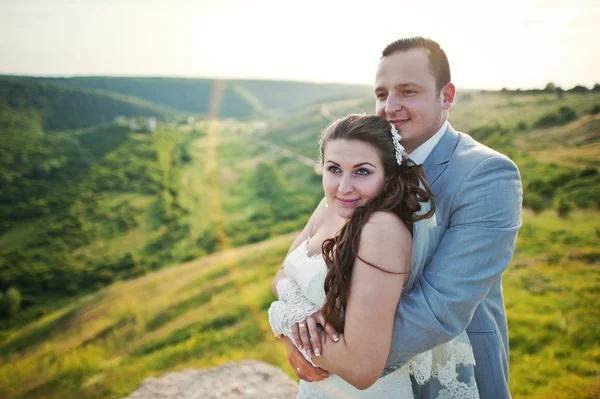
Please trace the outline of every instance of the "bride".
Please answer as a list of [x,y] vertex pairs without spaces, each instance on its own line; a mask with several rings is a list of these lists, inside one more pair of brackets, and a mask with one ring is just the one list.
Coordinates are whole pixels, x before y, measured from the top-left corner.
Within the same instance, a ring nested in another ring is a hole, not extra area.
[[440,240],[435,235],[435,210],[431,192],[425,180],[423,167],[415,164],[408,158],[400,142],[401,138],[395,128],[379,117],[367,115],[350,115],[335,121],[323,131],[320,142],[325,197],[293,244],[273,283],[278,299],[269,308],[269,320],[275,336],[290,338],[308,361],[332,374],[320,382],[300,381],[298,398],[411,398],[415,396],[429,398],[479,398],[473,372],[474,358],[466,333],[425,353],[417,354],[403,366],[388,363],[395,312],[403,292],[409,292]]

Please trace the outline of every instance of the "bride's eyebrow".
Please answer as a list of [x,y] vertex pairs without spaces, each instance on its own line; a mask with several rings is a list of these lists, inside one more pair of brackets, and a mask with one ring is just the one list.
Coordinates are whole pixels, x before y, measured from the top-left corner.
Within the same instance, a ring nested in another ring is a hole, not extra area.
[[[363,162],[358,164],[357,164],[352,167],[355,168],[365,165],[368,165],[376,169],[377,167],[374,165],[368,162]],[[340,166],[340,164],[336,162],[331,160],[327,160],[326,163],[331,163],[338,167]]]
[[354,168],[359,167],[364,165],[368,165],[374,168],[376,168],[376,166],[368,162],[364,162],[354,165]]

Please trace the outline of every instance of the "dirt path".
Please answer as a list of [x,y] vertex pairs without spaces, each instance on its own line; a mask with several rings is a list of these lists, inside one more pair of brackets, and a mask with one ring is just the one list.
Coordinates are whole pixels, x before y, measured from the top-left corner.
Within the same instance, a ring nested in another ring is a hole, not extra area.
[[288,149],[281,147],[278,145],[265,140],[260,137],[254,136],[252,138],[255,142],[273,152],[294,160],[314,169],[318,169],[318,162],[315,160],[300,154],[294,152]]

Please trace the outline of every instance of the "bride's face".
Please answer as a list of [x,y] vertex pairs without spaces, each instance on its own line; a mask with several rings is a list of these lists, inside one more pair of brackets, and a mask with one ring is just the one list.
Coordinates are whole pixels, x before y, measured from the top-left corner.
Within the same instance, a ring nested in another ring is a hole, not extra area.
[[324,150],[323,163],[323,187],[327,201],[340,217],[348,220],[356,208],[363,205],[368,201],[376,197],[382,192],[385,180],[384,166],[376,149],[370,144],[362,141],[337,139],[328,141]]

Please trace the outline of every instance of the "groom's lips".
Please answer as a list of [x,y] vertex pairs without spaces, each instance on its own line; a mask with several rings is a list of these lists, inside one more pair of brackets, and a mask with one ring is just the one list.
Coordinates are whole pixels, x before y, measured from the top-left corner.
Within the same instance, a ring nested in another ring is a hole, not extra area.
[[409,119],[395,119],[387,121],[392,124],[397,128],[399,128],[411,120]]

